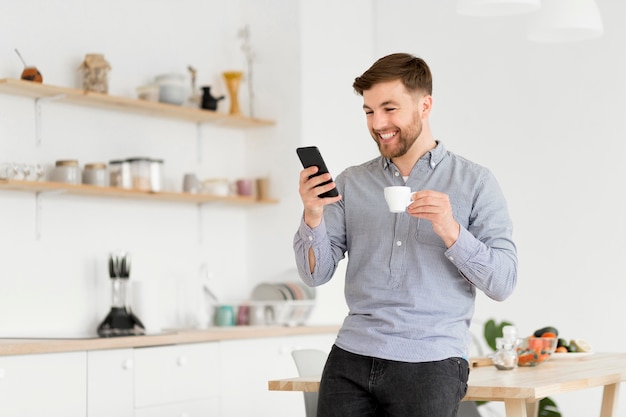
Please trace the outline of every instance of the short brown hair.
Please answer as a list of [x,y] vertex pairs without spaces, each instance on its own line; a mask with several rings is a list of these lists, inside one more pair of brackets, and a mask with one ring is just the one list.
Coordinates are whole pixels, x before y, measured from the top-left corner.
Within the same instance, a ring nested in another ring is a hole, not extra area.
[[377,83],[400,79],[408,91],[416,91],[420,90],[432,96],[432,74],[426,62],[422,59],[406,53],[394,53],[378,59],[370,68],[359,77],[355,78],[353,85],[354,90],[360,95]]

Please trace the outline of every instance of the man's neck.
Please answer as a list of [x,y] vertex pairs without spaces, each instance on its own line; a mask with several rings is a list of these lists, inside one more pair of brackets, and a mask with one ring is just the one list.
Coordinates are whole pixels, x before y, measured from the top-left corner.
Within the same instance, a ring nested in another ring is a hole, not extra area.
[[392,158],[392,162],[397,166],[402,176],[408,176],[418,160],[428,152],[436,147],[437,144],[433,137],[429,135],[425,137],[420,136],[405,155],[397,158]]

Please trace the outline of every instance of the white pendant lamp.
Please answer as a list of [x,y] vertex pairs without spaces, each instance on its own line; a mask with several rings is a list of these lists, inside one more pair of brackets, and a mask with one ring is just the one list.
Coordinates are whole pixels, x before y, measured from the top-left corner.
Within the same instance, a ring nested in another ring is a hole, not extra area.
[[541,5],[540,0],[457,0],[457,12],[464,15],[485,17],[498,16],[502,16],[527,13],[535,11],[539,9]]
[[535,42],[554,43],[572,42],[596,38],[601,36],[603,32],[603,24],[599,9],[594,0],[543,0],[541,10],[533,15],[528,29],[528,39]]

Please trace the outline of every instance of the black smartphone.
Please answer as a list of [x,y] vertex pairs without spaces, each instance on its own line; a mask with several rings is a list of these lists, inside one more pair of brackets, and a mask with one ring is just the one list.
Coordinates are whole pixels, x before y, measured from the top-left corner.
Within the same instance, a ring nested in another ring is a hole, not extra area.
[[[316,146],[311,146],[309,147],[301,147],[296,150],[300,160],[304,168],[307,168],[311,166],[317,166],[319,169],[317,173],[312,176],[328,173],[329,172],[319,150]],[[330,197],[335,197],[339,195],[337,189],[335,188],[331,190],[317,196],[321,198]],[[333,181],[332,179],[319,185],[324,185],[329,183]]]

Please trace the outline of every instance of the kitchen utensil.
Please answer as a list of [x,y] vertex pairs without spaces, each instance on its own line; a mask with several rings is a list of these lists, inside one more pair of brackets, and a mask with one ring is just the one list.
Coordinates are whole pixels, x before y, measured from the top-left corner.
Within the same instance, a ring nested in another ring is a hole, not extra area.
[[207,110],[216,111],[218,106],[218,102],[226,97],[223,95],[218,97],[214,97],[211,92],[211,86],[205,86],[201,88],[203,92],[201,106],[202,108]]
[[130,254],[121,251],[117,251],[109,255],[108,266],[112,287],[112,304],[111,309],[103,321],[98,327],[97,331],[99,336],[104,337],[126,336],[133,335],[141,335],[145,334],[145,327],[139,319],[131,310],[128,301],[128,290],[130,271]]

